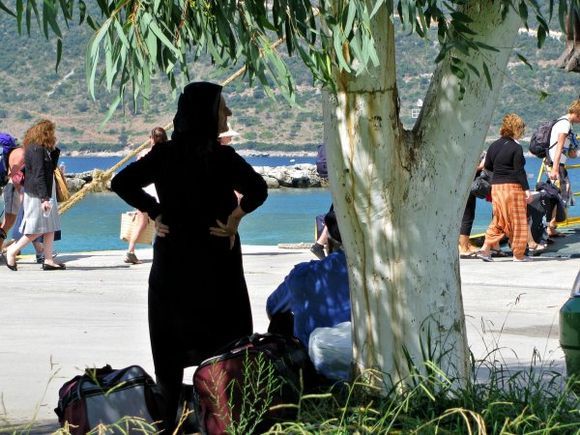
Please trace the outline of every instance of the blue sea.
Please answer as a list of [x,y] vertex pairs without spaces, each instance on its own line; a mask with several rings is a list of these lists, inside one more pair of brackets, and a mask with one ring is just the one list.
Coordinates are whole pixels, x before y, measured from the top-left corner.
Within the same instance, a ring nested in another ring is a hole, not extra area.
[[[328,189],[316,188],[314,189],[274,189],[269,192],[269,197],[265,204],[243,220],[240,229],[242,243],[252,245],[273,245],[284,243],[313,242],[314,237],[314,220],[315,216],[326,212],[331,204],[331,196]],[[56,243],[55,249],[61,252],[72,252],[117,249],[126,249],[126,243],[119,239],[120,217],[122,212],[132,209],[113,193],[95,193],[88,196],[62,216],[63,239]],[[60,162],[65,164],[67,172],[81,172],[94,169],[107,169],[120,160],[120,157],[62,157]],[[247,157],[248,162],[255,166],[279,166],[297,163],[314,163],[314,157]],[[491,203],[478,199],[476,217],[472,233],[484,232],[491,217]],[[541,161],[535,157],[527,159],[526,168],[530,178],[530,185],[534,187]],[[580,170],[571,171],[577,191],[580,186]],[[572,208],[571,215],[580,214],[580,205]]]

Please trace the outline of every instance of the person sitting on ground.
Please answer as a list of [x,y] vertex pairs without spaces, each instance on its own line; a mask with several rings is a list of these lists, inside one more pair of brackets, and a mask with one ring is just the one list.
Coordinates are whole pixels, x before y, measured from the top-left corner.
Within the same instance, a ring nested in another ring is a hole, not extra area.
[[[316,161],[316,169],[319,176],[324,183],[328,183],[328,173],[325,144],[323,143],[318,145]],[[326,257],[325,249],[328,249],[328,230],[324,226],[317,240],[310,248],[310,250],[315,256],[321,260]]]
[[[140,264],[143,262],[135,255],[135,246],[139,238],[145,229],[146,229],[149,222],[149,217],[147,213],[136,210],[137,218],[137,231],[133,231],[128,242],[128,249],[123,262],[130,264]],[[151,147],[139,156],[138,159],[145,155],[156,145],[160,143],[164,143],[168,141],[167,132],[161,127],[155,127],[151,132],[149,140]],[[157,198],[155,187],[153,184],[145,187],[144,190],[151,195]]]
[[[272,294],[267,299],[266,310],[271,322],[270,332],[288,333],[290,330],[292,335],[299,339],[304,346],[308,346],[309,337],[314,329],[320,327],[331,327],[351,319],[351,307],[346,257],[341,245],[341,238],[333,209],[325,217],[325,222],[333,250],[329,255],[322,260],[314,260],[296,265],[290,273]],[[293,322],[291,327],[287,324],[293,316]]]
[[517,115],[512,113],[504,116],[500,130],[501,137],[490,146],[487,153],[484,166],[486,170],[493,172],[492,181],[492,196],[493,218],[486,232],[485,241],[478,256],[484,261],[493,261],[491,254],[491,246],[497,243],[506,235],[510,240],[514,261],[527,261],[531,259],[524,255],[527,247],[528,231],[526,208],[530,195],[522,147],[517,140],[522,137],[525,130],[525,125],[522,119]]
[[[318,224],[318,220],[322,217],[323,222],[322,223],[323,227],[318,238],[314,244],[310,247],[310,251],[320,260],[324,259],[326,256],[326,251],[331,252],[332,250],[329,244],[329,232],[324,222],[324,216],[318,216],[317,217],[317,226]],[[333,212],[333,205],[332,203],[328,212]]]
[[314,244],[310,247],[310,251],[320,260],[324,259],[326,256],[325,248],[327,247],[329,238],[328,228],[324,225],[319,237]]

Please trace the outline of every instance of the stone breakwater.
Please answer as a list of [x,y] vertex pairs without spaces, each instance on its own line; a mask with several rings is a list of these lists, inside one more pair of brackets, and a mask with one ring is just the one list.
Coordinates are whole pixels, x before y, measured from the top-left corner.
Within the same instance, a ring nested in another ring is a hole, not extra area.
[[[329,181],[318,176],[315,164],[294,164],[296,165],[271,167],[267,166],[258,166],[253,168],[265,179],[269,189],[274,189],[282,187],[293,188],[303,188],[326,187]],[[92,182],[94,175],[93,170],[80,173],[74,173],[66,174],[66,181],[70,192],[74,193],[81,189],[85,184]],[[110,190],[110,181],[102,188],[97,189],[97,191],[105,191]]]

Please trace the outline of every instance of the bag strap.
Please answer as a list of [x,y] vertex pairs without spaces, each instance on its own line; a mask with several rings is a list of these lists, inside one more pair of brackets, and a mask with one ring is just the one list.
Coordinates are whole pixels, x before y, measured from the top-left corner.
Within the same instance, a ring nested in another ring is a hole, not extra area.
[[[567,120],[566,116],[561,116],[563,117],[558,118],[553,124],[550,130],[550,136],[552,131],[552,130],[555,125],[562,120],[566,119]],[[553,147],[557,145],[558,141],[556,139],[556,142],[552,144],[548,147],[548,150],[552,149]],[[569,132],[571,129],[570,127],[570,129]]]

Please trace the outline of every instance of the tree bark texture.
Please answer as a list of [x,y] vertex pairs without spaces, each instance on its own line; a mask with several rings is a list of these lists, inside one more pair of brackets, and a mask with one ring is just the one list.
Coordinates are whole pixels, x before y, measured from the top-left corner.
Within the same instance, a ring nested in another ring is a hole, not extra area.
[[580,73],[580,12],[572,9],[571,8],[566,18],[566,45],[562,54],[556,62],[559,67],[564,69],[569,72],[576,72]]
[[348,260],[351,291],[355,373],[374,368],[379,371],[378,386],[388,388],[409,375],[409,357],[423,371],[425,359],[436,362],[450,375],[463,380],[468,370],[468,352],[460,284],[457,244],[460,219],[502,82],[520,22],[516,14],[509,12],[505,21],[501,22],[498,2],[472,1],[464,11],[475,20],[471,26],[480,33],[479,40],[501,50],[470,56],[470,61],[480,66],[484,57],[491,73],[492,89],[487,86],[483,73],[466,81],[464,98],[460,99],[458,82],[451,72],[448,58],[437,66],[420,116],[412,131],[405,130],[400,122],[397,90],[394,26],[384,6],[372,24],[380,66],[356,77],[337,72],[337,94],[327,94],[324,106],[325,134],[333,199]]

